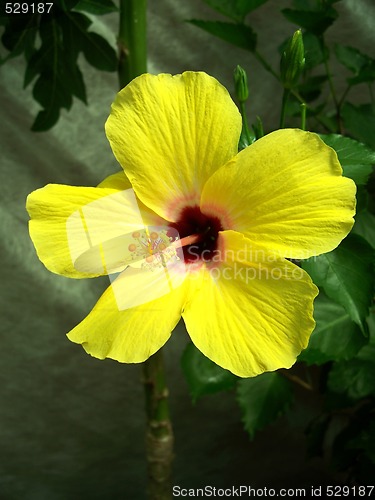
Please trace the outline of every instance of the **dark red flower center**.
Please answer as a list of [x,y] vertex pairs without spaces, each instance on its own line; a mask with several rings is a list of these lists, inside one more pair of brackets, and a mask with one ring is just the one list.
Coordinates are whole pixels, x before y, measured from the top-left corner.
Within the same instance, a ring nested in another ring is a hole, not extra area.
[[214,256],[217,249],[218,239],[218,233],[224,229],[219,218],[214,216],[209,216],[202,213],[199,207],[185,207],[181,212],[180,216],[177,222],[170,224],[174,229],[178,231],[184,257],[185,263],[192,263],[201,260],[206,262],[211,260]]

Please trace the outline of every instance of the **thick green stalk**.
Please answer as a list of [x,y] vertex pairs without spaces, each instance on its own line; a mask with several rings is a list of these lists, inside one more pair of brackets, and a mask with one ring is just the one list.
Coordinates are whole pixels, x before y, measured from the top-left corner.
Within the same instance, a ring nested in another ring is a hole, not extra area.
[[[173,459],[173,435],[171,423],[169,416],[168,397],[168,390],[166,386],[162,350],[160,350],[143,363],[143,379],[145,392],[147,421],[146,426],[146,449],[148,464],[148,492],[150,500],[168,500],[172,498],[171,477],[171,467]],[[147,0],[120,0],[120,23],[118,40],[119,54],[119,65],[118,72],[120,88],[128,84],[131,80],[147,71],[146,11]]]
[[148,491],[150,500],[168,500],[172,498],[171,489],[171,466],[174,458],[173,449],[173,433],[169,414],[168,397],[168,390],[166,386],[164,370],[163,355],[162,350],[160,350],[143,363],[143,370],[146,401],[147,422],[146,445],[148,464],[149,486]]
[[119,53],[119,66],[118,70],[120,89],[126,85],[134,78],[147,71],[147,48],[146,25],[146,12],[147,0],[120,0],[120,21],[118,41]]

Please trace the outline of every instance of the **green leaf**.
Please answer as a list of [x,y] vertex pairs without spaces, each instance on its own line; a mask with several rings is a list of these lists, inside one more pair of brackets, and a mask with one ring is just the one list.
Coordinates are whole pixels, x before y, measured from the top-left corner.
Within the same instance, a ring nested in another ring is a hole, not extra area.
[[33,57],[37,58],[39,53],[39,59],[37,59],[37,69],[40,73],[33,89],[33,95],[36,101],[40,103],[44,109],[38,116],[32,127],[33,131],[41,131],[46,130],[55,124],[59,116],[59,112],[62,107],[69,109],[72,103],[72,96],[68,85],[66,85],[64,67],[61,63],[63,53],[63,49],[59,41],[59,30],[56,20],[52,19],[47,22],[42,22],[40,26],[40,35],[42,44],[37,54]]
[[61,9],[62,11],[67,12],[71,11],[74,7],[78,4],[79,0],[54,0],[54,7],[57,7]]
[[83,14],[75,12],[70,12],[63,18],[59,20],[63,35],[64,43],[75,57],[82,51],[87,61],[96,68],[103,71],[116,71],[118,64],[117,56],[115,51],[105,39],[96,33],[88,31],[91,21]]
[[305,431],[306,437],[306,441],[307,453],[309,458],[318,457],[324,456],[324,451],[325,439],[326,433],[330,423],[330,419],[329,415],[322,414],[312,420],[308,425]]
[[348,69],[356,74],[358,74],[364,65],[368,64],[369,58],[353,47],[344,46],[339,44],[335,44],[334,48],[337,59]]
[[53,126],[59,118],[61,108],[71,109],[73,95],[86,102],[86,93],[82,75],[77,65],[75,60],[71,58],[71,53],[67,52],[62,42],[60,25],[55,19],[51,19],[47,22],[42,22],[40,27],[41,47],[36,51],[30,59],[25,74],[25,86],[29,83],[39,74],[33,89],[33,95],[36,101],[39,102],[44,109],[38,114],[37,118],[32,127],[33,131],[44,131]]
[[[56,74],[56,78],[60,80],[57,86],[63,85],[70,93],[86,103],[86,91],[81,71],[73,58],[70,56],[74,55],[66,49],[66,45],[62,46],[60,41],[55,40],[56,47],[47,39],[40,49],[34,52],[27,65],[24,80],[24,87],[30,84],[35,77],[40,74],[43,78],[54,79],[54,71]],[[52,60],[56,60],[56,65],[55,67]],[[41,100],[36,100],[42,104]]]
[[105,39],[98,34],[91,32],[86,32],[85,36],[83,40],[82,49],[86,60],[94,67],[100,70],[109,72],[116,71],[118,64],[117,56],[115,51]]
[[66,60],[64,67],[64,72],[63,81],[70,91],[72,95],[76,97],[86,104],[87,104],[86,91],[82,73],[77,65],[70,60]]
[[235,21],[242,22],[246,15],[252,11],[256,9],[268,0],[204,0],[205,3],[222,14],[235,20]]
[[368,427],[361,432],[359,438],[356,439],[352,444],[354,448],[359,448],[363,450],[374,465],[375,465],[375,421],[371,421]]
[[328,51],[325,47],[323,48],[317,36],[309,32],[303,33],[303,38],[305,50],[305,71],[313,68],[324,62],[328,56]]
[[195,20],[190,20],[188,22],[227,42],[239,47],[253,52],[256,47],[256,40],[257,38],[255,32],[248,26],[241,24],[237,24],[222,22]]
[[71,59],[77,60],[79,54],[82,50],[82,45],[84,45],[84,38],[92,22],[88,17],[82,14],[74,12],[71,12],[67,15],[61,16],[58,20],[62,32],[63,46],[70,55]]
[[324,142],[335,150],[342,166],[344,175],[354,180],[357,185],[361,185],[366,184],[375,164],[375,152],[373,151],[365,145],[352,139],[336,134],[331,134],[329,135],[320,135],[320,136]]
[[66,86],[60,83],[58,79],[58,73],[44,72],[39,77],[33,89],[33,95],[36,101],[40,103],[45,108],[62,108],[70,109],[72,102],[71,94]]
[[38,50],[34,51],[27,64],[24,77],[24,88],[26,88],[34,79],[38,74],[42,72],[44,66],[49,66],[49,50],[46,50],[46,46],[44,46]]
[[336,249],[328,253],[303,261],[302,268],[309,273],[315,284],[323,288],[327,295],[345,308],[350,317],[361,329],[363,333],[367,335],[367,327],[366,320],[373,297],[375,280],[373,269],[374,257],[374,252],[370,245],[360,236],[350,234]]
[[[73,95],[86,103],[86,92],[82,74],[77,63],[79,53],[83,52],[88,62],[97,68],[106,71],[116,71],[118,63],[116,52],[105,39],[96,33],[88,31],[91,24],[89,17],[71,10],[78,4],[78,0],[56,0],[51,11],[48,15],[16,16],[5,19],[0,16],[0,22],[5,28],[2,39],[10,53],[1,63],[10,58],[24,52],[27,62],[24,80],[25,87],[35,80],[33,91],[34,98],[44,108],[39,113],[32,127],[33,131],[42,131],[52,127],[59,118],[61,108],[70,109]],[[99,8],[103,11],[116,10],[112,0],[83,0],[86,6],[90,4],[92,11]],[[34,48],[38,28],[39,32],[38,49]]]
[[54,108],[50,107],[50,108],[40,111],[37,116],[31,128],[32,131],[39,132],[45,131],[49,129],[54,126],[57,122],[59,118],[60,112],[60,108]]
[[354,359],[347,361],[338,363],[334,365],[329,374],[328,381],[328,386],[331,391],[339,393],[345,393],[354,400],[363,398],[371,395],[375,395],[375,365],[373,362],[356,359]]
[[296,10],[307,11],[315,11],[320,10],[319,3],[315,0],[292,0],[292,5]]
[[181,360],[183,371],[189,387],[190,393],[194,402],[203,395],[210,394],[220,391],[232,388],[239,379],[230,372],[220,367],[205,356],[195,347],[193,343],[189,343],[185,349]]
[[367,361],[372,361],[375,365],[375,310],[372,310],[367,320],[368,325],[370,334],[369,336],[369,340],[368,344],[361,348],[356,357],[357,359]]
[[356,201],[357,199],[356,208],[356,213],[355,218],[361,212],[367,210],[369,202],[369,195],[367,190],[367,186],[363,185],[362,185],[357,186]]
[[118,11],[118,7],[114,4],[112,0],[80,0],[76,6],[75,5],[75,10],[87,12],[94,15],[102,15],[113,12]]
[[293,398],[293,392],[290,384],[286,379],[276,372],[268,372],[260,375],[254,378],[240,380],[238,383],[237,400],[242,411],[242,419],[246,430],[252,438],[257,430],[261,429],[273,421],[279,416],[285,412],[292,402]]
[[373,61],[361,69],[360,73],[356,76],[352,77],[347,80],[350,85],[354,85],[362,83],[372,83],[375,79],[375,61]]
[[320,365],[329,361],[338,361],[351,359],[356,355],[363,346],[367,344],[367,340],[362,334],[360,329],[351,319],[343,307],[331,300],[321,292],[314,303],[314,318],[316,322],[316,326],[310,338],[309,345],[300,355],[297,359],[310,365],[315,364]]
[[360,141],[365,143],[373,149],[375,150],[375,106],[371,104],[365,104],[357,107],[347,102],[343,106],[341,113],[346,130],[347,129],[351,136]]
[[353,228],[352,232],[361,236],[366,239],[367,242],[371,245],[374,250],[375,248],[375,216],[367,210],[363,210],[356,214],[355,220],[355,224]]
[[296,25],[305,29],[316,35],[321,35],[334,21],[338,17],[338,13],[333,8],[329,8],[321,11],[317,11],[295,10],[287,8],[288,9],[282,9],[282,13],[288,20]]
[[1,38],[1,40],[5,48],[10,52],[7,56],[4,61],[17,56],[18,56],[24,52],[27,60],[34,47],[38,26],[38,15],[22,15],[17,16],[10,16],[5,25],[5,30]]
[[322,89],[322,85],[327,81],[328,77],[325,75],[316,75],[306,79],[303,83],[299,85],[299,93],[303,98],[305,102],[310,102],[318,98],[321,93]]
[[[320,0],[292,0],[292,5],[296,10],[313,11],[319,11],[322,9],[321,4],[324,3]],[[326,5],[330,6],[335,3],[342,0],[323,0]]]
[[335,49],[336,56],[339,61],[352,72],[356,75],[348,79],[349,84],[353,85],[361,83],[374,81],[375,77],[375,60],[362,53],[357,49],[336,44]]

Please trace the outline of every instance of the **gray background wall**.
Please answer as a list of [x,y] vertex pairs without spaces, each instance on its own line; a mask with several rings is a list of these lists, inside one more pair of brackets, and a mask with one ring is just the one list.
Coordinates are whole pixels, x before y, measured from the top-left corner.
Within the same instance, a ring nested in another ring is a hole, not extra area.
[[[1,339],[0,362],[0,500],[143,499],[144,495],[145,464],[143,439],[144,405],[139,366],[119,364],[111,360],[99,361],[86,355],[83,350],[66,339],[65,334],[87,314],[108,283],[107,279],[74,281],[49,273],[38,260],[28,236],[25,200],[28,193],[50,182],[77,185],[94,185],[118,168],[105,137],[103,126],[117,88],[117,75],[97,72],[83,62],[88,92],[88,108],[76,100],[70,112],[63,112],[59,123],[48,133],[34,133],[29,130],[37,109],[29,90],[22,90],[24,62],[16,58],[1,68],[0,79],[0,189]],[[308,414],[314,411],[314,401],[309,400],[296,411],[261,433],[251,444],[241,426],[239,413],[232,393],[208,397],[192,406],[178,360],[188,339],[183,324],[179,326],[165,349],[171,393],[171,408],[176,438],[175,484],[192,487],[210,484],[219,487],[241,484],[257,486],[293,487],[331,480],[330,472],[323,461],[306,459],[302,430]],[[249,116],[251,122],[259,113],[268,128],[276,124],[280,90],[250,54],[230,46],[185,23],[189,18],[221,18],[199,0],[149,0],[149,71],[176,73],[186,70],[203,70],[215,76],[231,90],[233,68],[238,62],[248,70],[251,92]],[[373,0],[343,0],[337,4],[341,21],[326,33],[329,42],[349,43],[374,56],[375,5]],[[279,10],[290,2],[271,0],[249,17],[259,36],[259,46],[276,68],[278,63],[277,46],[295,29],[281,17]],[[115,44],[118,16],[110,15],[95,19],[95,28]],[[356,99],[359,103],[362,98],[360,87]],[[341,69],[333,67],[338,79]]]

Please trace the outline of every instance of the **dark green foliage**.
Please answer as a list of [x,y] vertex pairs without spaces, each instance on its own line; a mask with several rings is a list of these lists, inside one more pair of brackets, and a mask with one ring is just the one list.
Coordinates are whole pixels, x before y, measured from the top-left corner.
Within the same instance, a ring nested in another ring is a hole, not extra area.
[[65,12],[68,12],[74,8],[79,2],[79,0],[55,0],[54,2],[54,6],[58,7],[60,9]]
[[103,15],[109,13],[118,11],[118,8],[112,0],[80,0],[75,7],[76,10],[81,11],[87,12],[91,14],[98,15]]
[[324,391],[325,403],[322,408],[322,413],[311,421],[306,430],[308,450],[310,456],[323,456],[330,459],[333,466],[347,477],[347,481],[354,478],[358,484],[371,484],[374,468],[374,448],[375,430],[373,420],[373,414],[375,407],[375,333],[374,314],[371,314],[369,322],[371,334],[369,343],[360,349],[356,356],[349,360],[334,363],[329,370],[326,390]]
[[352,77],[348,78],[348,83],[351,85],[367,82],[373,82],[375,78],[375,60],[363,54],[358,50],[352,47],[344,46],[337,44],[335,46],[335,53],[338,60],[355,75]]
[[328,387],[332,392],[345,393],[352,399],[356,400],[370,396],[375,396],[375,363],[371,361],[356,359],[353,359],[335,364],[330,373],[328,381]]
[[[302,74],[287,90],[289,94],[284,103],[288,126],[300,126],[301,102],[307,105],[307,130],[319,132],[324,142],[336,151],[345,175],[357,184],[357,210],[353,232],[334,251],[301,262],[301,266],[307,271],[321,290],[314,307],[315,328],[308,346],[298,358],[297,367],[305,366],[308,381],[290,376],[300,386],[318,393],[322,401],[320,413],[306,422],[306,437],[309,456],[323,456],[350,481],[368,482],[373,479],[375,427],[369,420],[375,409],[375,315],[371,309],[374,299],[375,201],[375,109],[374,100],[375,60],[354,47],[341,45],[327,46],[324,34],[334,22],[338,22],[338,13],[334,7],[338,0],[291,0],[290,7],[281,11],[285,19],[302,29],[305,62]],[[291,401],[290,383],[277,373],[266,373],[253,379],[237,381],[238,397],[245,428],[251,437],[287,409]],[[256,43],[256,33],[247,9],[251,2],[231,2],[224,0],[202,0],[229,19],[231,23],[218,23],[194,20],[193,24],[234,45],[249,50],[270,74],[285,84],[285,76],[271,67],[263,57]],[[333,57],[348,70],[343,95],[337,95],[330,67]],[[354,105],[348,99],[352,87],[359,84],[366,85],[368,104]],[[284,53],[295,28],[291,28],[288,39],[279,44],[280,58]],[[249,142],[243,129],[239,146],[241,151]],[[255,141],[264,133],[255,124]],[[250,87],[249,104],[256,91]]]
[[321,292],[315,301],[314,308],[314,318],[316,322],[315,329],[310,339],[308,347],[301,354],[298,359],[310,365],[314,364],[321,365],[330,361],[338,361],[352,359],[358,352],[369,341],[363,335],[359,326],[353,322],[349,315],[342,306],[330,299]]
[[360,235],[365,238],[370,245],[375,249],[375,216],[366,209],[359,212],[357,212],[355,226],[354,224],[353,232]]
[[362,185],[366,184],[375,164],[375,152],[363,144],[347,137],[337,134],[333,134],[329,135],[320,135],[324,142],[335,150],[338,156],[338,158],[343,168],[343,174],[348,177],[354,180],[357,185]]
[[303,262],[302,266],[310,275],[315,283],[322,288],[329,297],[344,307],[349,316],[361,329],[363,333],[367,332],[366,320],[374,293],[374,252],[370,244],[360,236],[354,235],[349,235],[340,246],[331,252],[323,254]]
[[[86,0],[79,2],[75,0],[56,0],[49,13],[44,14],[32,13],[0,19],[5,28],[2,38],[3,44],[9,53],[6,59],[24,54],[27,63],[25,72],[24,83],[25,88],[34,81],[33,94],[36,101],[41,105],[42,109],[38,114],[32,126],[33,131],[44,131],[49,129],[57,122],[62,108],[69,110],[75,97],[86,103],[86,93],[84,81],[81,71],[78,65],[78,56],[82,52],[89,64],[102,71],[115,71],[117,67],[117,56],[115,51],[104,38],[90,30],[91,20],[84,14],[72,11],[74,7],[91,12],[103,14],[115,10],[115,5],[109,0]],[[36,44],[37,36],[40,40],[41,44]]]
[[256,377],[242,380],[238,382],[237,398],[241,409],[244,426],[251,438],[255,435],[256,431],[260,430],[273,421],[287,410],[293,401],[293,392],[290,382],[278,373],[264,373]]
[[233,19],[238,22],[243,22],[246,15],[268,1],[266,0],[205,0],[203,1],[217,11],[224,15]]
[[[336,44],[335,47],[328,47],[325,42],[324,33],[338,18],[338,13],[334,6],[337,2],[333,0],[326,1],[316,0],[293,0],[290,7],[281,11],[286,19],[302,29],[305,61],[303,74],[285,102],[286,118],[301,116],[301,102],[307,103],[307,122],[319,126],[318,130],[348,135],[370,146],[375,150],[375,123],[373,103],[356,108],[344,99],[352,86],[362,83],[368,84],[370,96],[373,92],[371,88],[375,79],[375,60],[357,49]],[[203,0],[214,9],[235,22],[218,22],[194,19],[190,22],[196,26],[227,42],[252,52],[263,66],[275,77],[282,79],[282,75],[273,69],[259,53],[256,33],[253,26],[245,19],[248,13],[264,2],[240,0],[233,2],[226,0]],[[330,61],[333,55],[352,73],[347,79],[347,88],[341,98],[334,94],[334,87],[329,69]],[[284,54],[289,38],[280,44],[280,54]],[[316,68],[322,68],[317,74]],[[326,97],[331,94],[332,100]],[[333,103],[334,109],[329,109]],[[300,124],[294,120],[294,125]]]
[[319,65],[325,61],[328,56],[328,52],[326,48],[321,43],[318,37],[309,31],[305,31],[303,35],[303,39],[305,48],[305,69],[309,70]]
[[[308,346],[299,356],[296,369],[305,372],[306,380],[289,374],[289,381],[280,373],[265,373],[252,379],[240,379],[208,359],[190,343],[182,356],[182,366],[192,399],[235,387],[245,429],[251,437],[289,409],[294,397],[292,382],[296,382],[301,390],[313,391],[320,403],[317,415],[306,417],[305,423],[307,448],[309,456],[322,456],[344,475],[339,477],[348,483],[369,484],[373,481],[375,436],[375,315],[374,308],[375,188],[373,169],[375,162],[375,106],[374,102],[375,59],[351,46],[343,45],[327,46],[325,33],[333,23],[341,21],[334,7],[338,0],[291,0],[288,7],[279,14],[277,22],[291,23],[287,40],[276,40],[281,56],[296,28],[301,28],[304,50],[299,52],[299,60],[305,59],[298,76],[288,88],[289,95],[285,100],[286,126],[301,126],[301,102],[307,105],[307,130],[318,132],[323,141],[335,150],[343,168],[344,174],[357,184],[357,212],[352,233],[335,250],[300,263],[321,290],[315,302],[314,315],[316,326]],[[4,28],[1,40],[8,53],[1,63],[23,54],[26,61],[24,86],[33,85],[33,95],[42,108],[33,125],[33,130],[46,130],[55,124],[62,109],[70,109],[75,97],[86,103],[85,83],[77,61],[80,54],[94,67],[103,71],[117,70],[117,53],[104,38],[90,30],[92,21],[84,14],[101,15],[117,11],[117,4],[112,0],[55,0],[52,11],[47,15],[0,16],[0,25]],[[279,70],[270,67],[257,44],[257,34],[251,21],[251,13],[267,0],[201,0],[227,19],[223,21],[191,19],[191,24],[224,41],[252,53],[273,78],[285,81]],[[252,116],[253,132],[241,133],[239,150],[263,136],[262,118]],[[341,96],[335,90],[335,77],[330,68],[333,59],[341,63],[345,72]],[[360,84],[365,104],[358,105],[350,102],[351,88]],[[249,108],[256,94],[249,77]],[[237,92],[237,97],[244,103],[244,94]],[[239,59],[232,64],[240,63],[243,52],[238,51]],[[297,390],[294,409],[300,402]],[[246,67],[250,75],[254,68]]]
[[336,9],[328,8],[316,11],[285,9],[281,10],[283,14],[287,19],[298,27],[301,27],[315,35],[320,35],[325,32],[338,16]]
[[358,106],[355,106],[347,101],[342,108],[342,116],[345,127],[351,136],[360,141],[365,143],[375,151],[375,105],[369,103]]
[[192,399],[195,401],[201,396],[232,388],[235,384],[238,378],[230,372],[218,366],[206,357],[195,347],[193,343],[189,343],[185,349],[182,358],[182,366],[185,377],[187,381]]
[[251,27],[240,24],[222,22],[191,20],[189,22],[194,25],[199,27],[204,30],[213,35],[236,46],[254,52],[256,45],[256,36]]
[[306,103],[310,103],[315,100],[320,96],[322,92],[322,88],[323,84],[327,81],[327,75],[316,75],[318,76],[313,76],[305,78],[304,82],[299,85],[299,93]]

